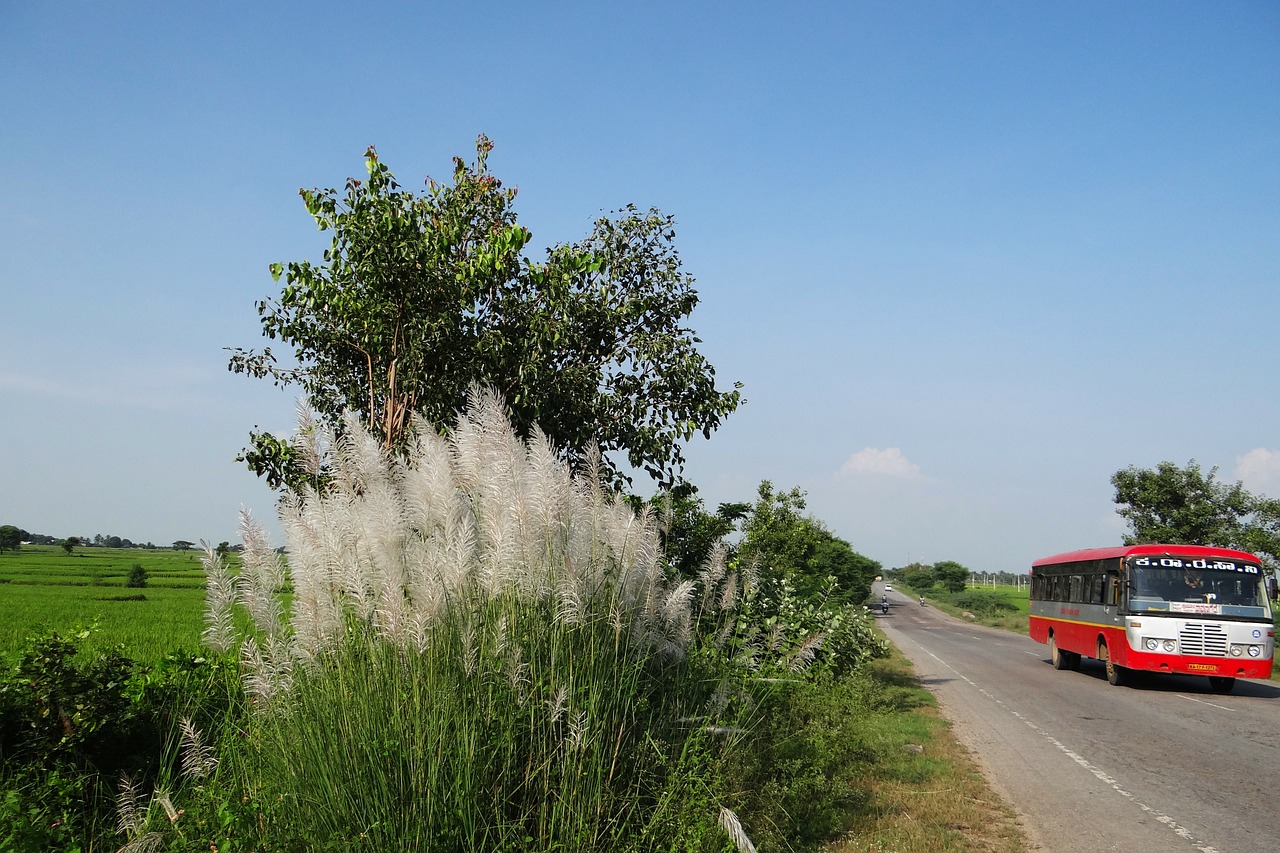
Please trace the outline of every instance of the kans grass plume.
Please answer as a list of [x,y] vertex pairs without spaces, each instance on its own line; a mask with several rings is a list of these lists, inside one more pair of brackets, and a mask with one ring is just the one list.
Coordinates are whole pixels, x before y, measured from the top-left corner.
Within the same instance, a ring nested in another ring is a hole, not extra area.
[[[303,416],[299,437],[315,483],[285,497],[279,507],[287,558],[271,546],[261,526],[246,510],[241,517],[241,572],[233,579],[222,557],[206,547],[204,562],[208,578],[205,641],[217,651],[233,646],[232,604],[238,602],[250,614],[255,631],[239,643],[248,691],[265,702],[288,688],[294,665],[314,662],[358,627],[405,649],[425,650],[435,621],[456,602],[511,596],[549,604],[558,621],[580,623],[591,614],[604,614],[621,634],[677,659],[690,641],[695,595],[691,581],[668,585],[662,573],[658,527],[647,510],[637,514],[622,496],[602,489],[597,464],[576,476],[538,429],[524,442],[515,434],[499,395],[476,388],[469,406],[446,438],[423,420],[414,420],[411,443],[403,456],[386,453],[353,413],[346,417],[341,435]],[[291,613],[282,613],[279,592],[287,586],[292,590]],[[706,576],[717,582],[723,577],[722,561]],[[703,606],[712,592],[702,590]]]
[[[576,474],[537,428],[526,441],[516,435],[498,394],[473,387],[470,402],[446,437],[420,419],[403,454],[387,454],[354,414],[336,431],[301,413],[298,455],[310,476],[278,506],[286,547],[278,553],[250,513],[242,512],[240,570],[234,577],[223,557],[205,546],[208,585],[206,643],[219,652],[239,651],[245,691],[259,715],[245,746],[254,756],[246,791],[269,791],[289,802],[299,850],[365,825],[381,849],[423,849],[468,827],[470,850],[521,846],[537,838],[541,849],[675,849],[702,832],[684,823],[681,801],[701,798],[710,783],[692,763],[702,748],[685,748],[690,738],[739,736],[726,717],[749,707],[750,696],[730,683],[765,659],[781,660],[799,673],[813,661],[823,637],[811,633],[790,653],[756,625],[739,626],[759,582],[754,565],[728,569],[725,547],[714,548],[696,580],[665,578],[657,520],[602,486],[598,452]],[[183,748],[190,776],[213,773],[215,762],[193,727],[185,727]],[[703,634],[726,665],[720,686],[685,658]],[[754,849],[733,812],[724,811],[719,822],[741,851]],[[249,630],[237,632],[236,605],[248,613]]]

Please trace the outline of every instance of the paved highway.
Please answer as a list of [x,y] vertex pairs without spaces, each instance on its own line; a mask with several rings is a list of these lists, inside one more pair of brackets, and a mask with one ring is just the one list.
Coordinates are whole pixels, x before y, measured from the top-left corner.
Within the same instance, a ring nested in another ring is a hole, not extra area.
[[1205,678],[1145,675],[1131,687],[1111,687],[1099,662],[1085,659],[1079,672],[1054,670],[1048,662],[1048,648],[1024,636],[977,626],[948,616],[899,592],[889,592],[890,615],[875,614],[881,628],[913,663],[924,685],[933,691],[962,741],[974,751],[990,782],[1020,813],[1036,848],[1051,853],[1192,853],[1270,853],[1280,848],[1280,690],[1270,682],[1238,680],[1233,694],[1212,693]]

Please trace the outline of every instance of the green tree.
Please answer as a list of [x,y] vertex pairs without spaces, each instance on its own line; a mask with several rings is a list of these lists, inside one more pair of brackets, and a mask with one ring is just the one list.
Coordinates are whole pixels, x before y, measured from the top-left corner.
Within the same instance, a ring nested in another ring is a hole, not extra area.
[[736,555],[741,563],[755,563],[762,575],[787,579],[801,596],[813,598],[829,590],[835,599],[851,602],[861,602],[869,596],[872,581],[881,571],[881,564],[854,551],[849,543],[831,533],[821,521],[803,514],[806,504],[804,493],[798,487],[786,492],[776,492],[771,482],[763,481],[758,488],[757,499],[744,525],[744,536]]
[[[553,246],[540,263],[522,256],[532,234],[517,222],[512,203],[516,195],[487,170],[491,141],[481,135],[474,164],[455,157],[452,183],[430,181],[423,196],[402,189],[371,147],[366,153],[367,181],[349,179],[343,196],[331,189],[300,191],[309,213],[334,238],[320,265],[305,261],[272,265],[273,278],[286,280],[279,297],[257,303],[263,334],[292,348],[293,366],[281,365],[271,351],[232,350],[230,370],[301,387],[321,418],[338,427],[342,410],[357,411],[388,448],[402,447],[411,412],[418,411],[441,430],[451,425],[475,384],[492,386],[503,394],[518,432],[527,437],[535,424],[574,462],[595,442],[605,455],[605,471],[623,480],[611,451],[666,486],[682,481],[684,458],[680,444],[700,432],[707,438],[740,403],[739,384],[728,392],[716,389],[714,369],[697,350],[698,339],[684,323],[699,301],[690,276],[682,272],[671,217],[629,208],[597,221],[591,234],[579,243]],[[271,434],[253,432],[242,458],[275,488],[301,476],[292,444]]]
[[964,592],[970,574],[970,570],[958,562],[950,561],[942,561],[933,565],[932,572],[935,583],[939,583],[947,590],[953,592]]
[[901,578],[902,582],[913,589],[922,592],[929,590],[934,586],[936,579],[933,570],[933,566],[919,562],[915,562],[894,571],[894,575]]
[[75,547],[79,545],[81,541],[79,537],[75,536],[70,536],[61,541],[61,546],[67,555],[71,555]]
[[1117,472],[1111,478],[1119,513],[1130,525],[1132,533],[1123,537],[1126,544],[1148,543],[1197,544],[1240,548],[1275,558],[1280,557],[1280,502],[1249,493],[1240,481],[1230,485],[1218,480],[1216,466],[1204,474],[1194,459],[1184,469],[1166,460],[1150,470],[1132,466]]
[[13,525],[4,525],[0,527],[0,553],[6,550],[19,551],[22,542],[26,537],[25,532]]

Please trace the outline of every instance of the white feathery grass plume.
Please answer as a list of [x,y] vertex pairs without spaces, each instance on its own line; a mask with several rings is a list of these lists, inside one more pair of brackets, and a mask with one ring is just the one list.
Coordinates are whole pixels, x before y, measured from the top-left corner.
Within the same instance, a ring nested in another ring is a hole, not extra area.
[[343,449],[340,455],[345,457],[348,478],[361,492],[373,483],[385,477],[387,468],[387,454],[377,437],[366,428],[360,415],[354,411],[348,409],[343,416],[343,431],[342,435]]
[[296,405],[296,415],[298,423],[294,445],[296,453],[295,458],[302,470],[314,477],[321,474],[325,450],[321,440],[322,430],[317,422],[315,410],[311,405],[309,399],[301,396]]
[[448,589],[444,577],[446,573],[455,571],[454,567],[448,560],[445,545],[439,536],[415,544],[409,575],[408,595],[411,600],[410,624],[428,623],[436,618],[444,609]]
[[[288,548],[288,569],[294,593],[290,625],[283,625],[276,593],[283,582],[285,563],[246,512],[242,522],[244,572],[237,590],[259,630],[242,648],[246,691],[264,706],[290,683],[295,662],[314,661],[330,644],[341,641],[351,618],[362,619],[404,648],[427,649],[434,619],[455,607],[487,606],[485,599],[510,594],[549,604],[561,623],[578,622],[604,615],[619,634],[634,632],[629,639],[677,655],[690,640],[693,584],[686,581],[669,588],[663,577],[659,532],[650,510],[636,514],[621,496],[601,487],[599,448],[589,449],[585,475],[575,476],[539,430],[527,443],[518,440],[500,397],[494,391],[472,388],[468,407],[447,439],[418,418],[404,460],[383,452],[377,439],[349,415],[343,438],[313,421],[305,429],[315,455],[315,469],[326,475],[282,502],[280,514]],[[496,655],[506,654],[507,626],[488,624],[484,630],[497,632]]]
[[823,632],[816,632],[805,638],[789,661],[788,668],[792,673],[800,673],[806,670],[812,662],[825,641],[825,636]]
[[632,621],[633,628],[638,632],[640,637],[651,640],[660,632],[661,622],[661,613],[664,596],[660,586],[654,584],[643,591],[644,596],[637,608],[631,601],[621,601],[623,607],[631,606],[635,612]]
[[741,575],[742,591],[744,595],[754,589],[759,585],[760,571],[758,560],[758,556],[754,555],[741,567]]
[[717,587],[727,572],[727,547],[721,540],[713,546],[702,566],[698,574],[698,579],[703,591],[702,598],[702,609],[707,609],[715,598]]
[[164,847],[164,835],[158,832],[149,832],[131,841],[119,849],[118,853],[157,853]]
[[622,602],[615,597],[610,601],[608,611],[608,622],[615,632],[615,636],[619,635],[626,627],[626,614]]
[[118,817],[116,833],[128,836],[134,836],[141,832],[146,823],[146,809],[143,803],[140,788],[127,774],[122,773],[118,783],[118,791],[116,802]]
[[686,625],[689,621],[691,603],[696,584],[691,580],[684,580],[668,591],[666,598],[662,606],[662,614],[664,621],[667,625],[676,626]]
[[274,694],[274,686],[268,666],[262,656],[255,639],[251,636],[245,639],[241,647],[241,654],[244,688],[247,695],[256,701],[257,710],[261,710]]
[[203,742],[201,735],[190,718],[185,716],[179,721],[182,734],[181,744],[182,770],[190,778],[197,780],[203,779],[210,775],[217,766],[218,762],[211,747]]
[[308,508],[314,510],[315,500],[308,504],[294,498],[286,498],[279,505],[279,518],[287,540],[293,544],[289,562],[294,593],[291,608],[294,636],[304,657],[311,657],[342,631],[341,617],[334,602],[320,531],[313,526]]
[[718,600],[718,606],[721,611],[731,611],[736,609],[739,599],[739,595],[740,591],[738,574],[735,572],[731,572],[722,586]]
[[557,689],[553,697],[548,700],[548,706],[550,713],[550,722],[553,726],[564,716],[567,706],[568,691],[566,686],[562,684]]
[[292,654],[287,642],[280,638],[268,639],[265,648],[260,647],[254,637],[247,637],[241,648],[244,687],[246,694],[255,700],[255,710],[265,711],[275,697],[287,693],[292,684]]
[[541,429],[535,426],[528,443],[528,460],[529,498],[540,547],[549,554],[562,552],[568,525],[566,510],[573,491],[570,473]]
[[517,645],[513,645],[511,653],[506,660],[508,677],[510,686],[517,699],[518,704],[522,706],[526,703],[531,682],[530,675],[530,665],[522,660],[522,649]]
[[555,614],[555,621],[561,625],[579,625],[584,623],[587,609],[582,589],[576,577],[570,576],[561,577],[558,587],[557,604]]
[[507,616],[503,615],[498,620],[494,637],[492,654],[496,658],[503,657],[506,653],[508,649],[509,624]]
[[661,541],[649,509],[645,507],[635,518],[631,536],[628,543],[629,547],[625,553],[626,565],[631,567],[643,584],[661,583],[662,575],[662,556]]
[[434,613],[419,609],[415,609],[410,615],[406,625],[406,635],[409,646],[419,654],[425,653],[429,647],[431,635],[431,624],[433,620]]
[[181,816],[183,812],[177,809],[172,802],[171,794],[166,788],[158,787],[154,789],[153,797],[153,801],[160,805],[171,824],[176,822]]
[[736,623],[734,619],[730,618],[724,620],[722,626],[717,632],[714,638],[713,643],[716,648],[723,648],[726,642],[734,635],[736,627]]
[[569,716],[569,727],[567,744],[570,751],[577,751],[585,745],[588,733],[588,723],[589,719],[588,712],[584,711]]
[[721,806],[719,814],[719,823],[740,853],[756,853],[756,848],[743,828],[737,815],[730,809]]
[[787,638],[786,635],[787,626],[782,623],[775,623],[770,630],[766,646],[767,650],[774,653],[778,652],[783,646]]
[[280,632],[282,620],[281,604],[276,596],[276,590],[283,585],[284,573],[280,556],[271,548],[264,530],[248,510],[242,510],[240,527],[244,548],[241,555],[242,570],[238,580],[238,596],[259,630],[268,637],[274,636]]
[[464,583],[477,579],[472,576],[473,569],[483,559],[475,515],[460,501],[448,518],[443,538],[442,554],[444,561],[439,567],[438,575],[445,588],[451,590],[462,587]]
[[717,685],[708,702],[708,712],[711,717],[719,717],[729,705],[736,692],[736,688],[723,678]]
[[223,557],[206,542],[202,542],[204,553],[202,560],[206,578],[205,628],[202,634],[203,641],[214,652],[225,653],[231,650],[235,643],[235,630],[233,608],[236,602],[236,579],[230,575]]
[[517,579],[517,535],[509,523],[509,519],[491,502],[488,507],[489,512],[482,519],[483,527],[480,531],[480,543],[479,580],[483,589],[490,595],[496,595]]
[[459,637],[461,645],[463,668],[468,677],[474,677],[478,670],[480,645],[477,641],[475,625],[468,621],[461,626]]

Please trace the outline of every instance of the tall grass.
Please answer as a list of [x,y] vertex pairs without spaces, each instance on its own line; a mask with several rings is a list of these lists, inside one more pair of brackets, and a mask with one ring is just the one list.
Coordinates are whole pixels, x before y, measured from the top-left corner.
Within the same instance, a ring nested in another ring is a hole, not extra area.
[[[598,470],[574,476],[540,433],[524,443],[514,435],[498,397],[479,392],[447,440],[422,423],[405,458],[388,456],[353,418],[341,438],[313,423],[303,429],[316,486],[285,500],[280,512],[288,550],[287,568],[248,515],[243,518],[242,572],[233,580],[212,550],[206,553],[210,595],[206,640],[213,648],[238,646],[255,715],[218,773],[233,780],[243,800],[271,804],[259,823],[282,848],[482,850],[658,850],[723,848],[714,752],[731,748],[744,703],[729,701],[723,653],[697,647],[698,627],[725,614],[729,628],[745,581],[725,568],[720,550],[697,582],[664,579],[655,521],[599,487]],[[253,615],[253,631],[238,637],[229,613],[236,601]],[[820,642],[811,636],[792,656],[801,668]],[[277,592],[287,581],[294,590],[289,614],[283,613]],[[705,632],[732,647],[733,630]]]

